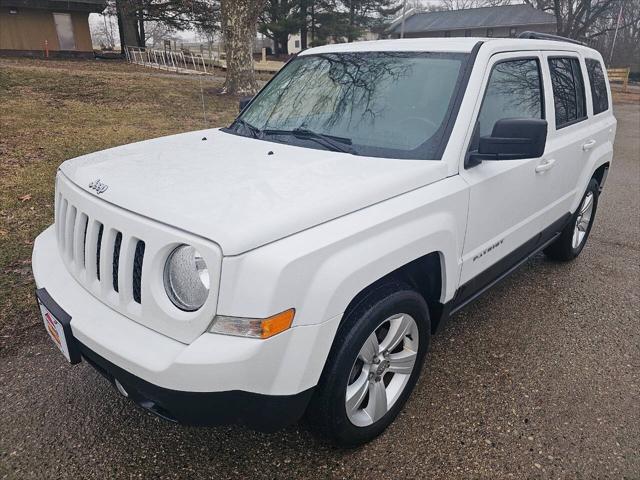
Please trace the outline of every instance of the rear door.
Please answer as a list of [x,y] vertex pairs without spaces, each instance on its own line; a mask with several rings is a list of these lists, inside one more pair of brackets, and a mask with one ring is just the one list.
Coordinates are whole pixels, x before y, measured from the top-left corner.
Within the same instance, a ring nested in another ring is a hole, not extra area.
[[[547,199],[542,193],[547,188],[548,178],[545,173],[547,158],[545,154],[542,158],[511,160],[485,161],[470,168],[461,170],[461,174],[469,186],[470,200],[467,229],[464,243],[460,283],[464,284],[474,279],[460,294],[464,297],[485,281],[509,268],[512,259],[517,263],[521,249],[533,248],[538,241],[541,228],[540,216],[547,206]],[[546,118],[542,69],[542,59],[539,52],[526,52],[497,54],[492,57],[485,74],[483,99],[474,116],[475,131],[468,151],[476,150],[478,137],[491,135],[495,121],[506,118]]]
[[546,229],[567,217],[573,207],[573,201],[577,194],[578,179],[591,149],[595,148],[597,142],[591,135],[588,115],[585,82],[585,67],[583,59],[575,52],[552,51],[543,53],[543,69],[547,94],[551,106],[547,120],[549,124],[545,154],[554,166],[541,176],[545,177],[544,188],[538,193],[544,197],[546,203],[541,218],[541,230]]
[[[615,136],[616,122],[612,112],[612,104],[606,71],[602,61],[597,52],[593,51],[585,55],[584,59],[587,73],[585,79],[587,90],[587,106],[589,118],[589,141],[595,142],[594,146],[586,152],[586,157],[583,162],[579,164],[578,195],[582,196],[584,187],[593,173],[594,167],[604,162],[610,162],[613,155],[613,141]],[[574,206],[582,197],[574,199]]]

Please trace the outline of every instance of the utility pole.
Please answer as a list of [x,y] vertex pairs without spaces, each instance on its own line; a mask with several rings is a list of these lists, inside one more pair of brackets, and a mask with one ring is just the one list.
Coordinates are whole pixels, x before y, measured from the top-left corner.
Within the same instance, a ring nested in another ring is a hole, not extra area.
[[622,15],[623,11],[624,0],[621,0],[619,14],[617,19],[615,31],[614,36],[612,43],[610,55],[609,60],[609,67],[611,67],[611,64],[615,45],[619,28]]
[[406,7],[406,0],[403,0],[402,15],[401,27],[400,38],[404,38],[405,21]]

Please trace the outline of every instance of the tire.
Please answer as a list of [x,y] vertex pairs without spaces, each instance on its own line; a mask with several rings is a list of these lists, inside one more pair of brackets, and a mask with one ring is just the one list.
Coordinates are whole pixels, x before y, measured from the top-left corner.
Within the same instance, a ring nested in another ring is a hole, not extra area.
[[[354,447],[370,441],[382,433],[399,413],[415,386],[430,342],[430,322],[427,304],[422,296],[406,284],[397,282],[388,282],[368,292],[352,310],[346,313],[337,333],[318,385],[306,414],[306,419],[315,431],[337,445],[343,447]],[[352,407],[348,408],[346,402],[348,393]],[[399,338],[397,346],[393,348],[394,340]]]
[[[559,261],[568,261],[572,260],[578,256],[584,247],[590,233],[595,217],[598,203],[599,187],[597,180],[592,178],[580,203],[570,220],[559,236],[554,242],[544,249],[544,253],[551,259]],[[588,220],[584,220],[588,212]],[[581,224],[582,228],[578,228]]]

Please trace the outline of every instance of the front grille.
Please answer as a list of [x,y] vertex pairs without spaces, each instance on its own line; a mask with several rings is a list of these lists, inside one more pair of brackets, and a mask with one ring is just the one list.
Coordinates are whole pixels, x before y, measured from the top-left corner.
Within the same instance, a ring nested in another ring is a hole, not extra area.
[[[57,178],[55,205],[55,226],[59,256],[66,270],[75,282],[101,303],[125,317],[169,337],[184,343],[190,343],[205,331],[216,312],[218,286],[216,282],[222,262],[222,251],[214,243],[178,229],[124,209],[112,202],[115,189],[101,195],[83,190],[60,172]],[[180,244],[191,244],[208,257],[208,266],[212,273],[211,295],[205,306],[195,312],[184,312],[177,309],[164,294],[162,286],[162,267],[168,253]],[[84,314],[100,325],[104,318],[94,318],[94,311],[87,310]]]
[[[142,265],[144,256],[145,242],[133,236],[128,236],[122,231],[106,224],[101,218],[94,218],[82,211],[81,205],[72,205],[69,200],[58,194],[56,210],[56,226],[59,246],[65,262],[78,279],[90,286],[95,280],[103,287],[103,282],[109,282],[109,287],[122,298],[141,304],[142,280]],[[129,275],[128,281],[122,282],[122,275]],[[128,285],[128,292],[122,292],[123,285]],[[124,254],[129,249],[133,253],[129,256]],[[105,255],[107,262],[102,260]]]

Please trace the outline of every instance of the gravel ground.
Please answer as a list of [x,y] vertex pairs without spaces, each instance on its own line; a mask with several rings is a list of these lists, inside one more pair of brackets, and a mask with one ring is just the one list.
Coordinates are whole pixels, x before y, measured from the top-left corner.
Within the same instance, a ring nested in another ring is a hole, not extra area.
[[111,386],[85,363],[70,368],[48,340],[44,330],[33,331],[33,341],[3,355],[0,365],[0,477],[16,478],[232,478],[640,478],[640,287],[640,139],[640,105],[618,105],[619,126],[614,167],[603,195],[590,239],[580,258],[571,264],[555,264],[538,256],[472,306],[455,317],[433,341],[426,370],[403,413],[381,438],[359,449],[344,452],[329,447],[299,426],[268,436],[239,428],[186,428],[157,419],[122,399]]

